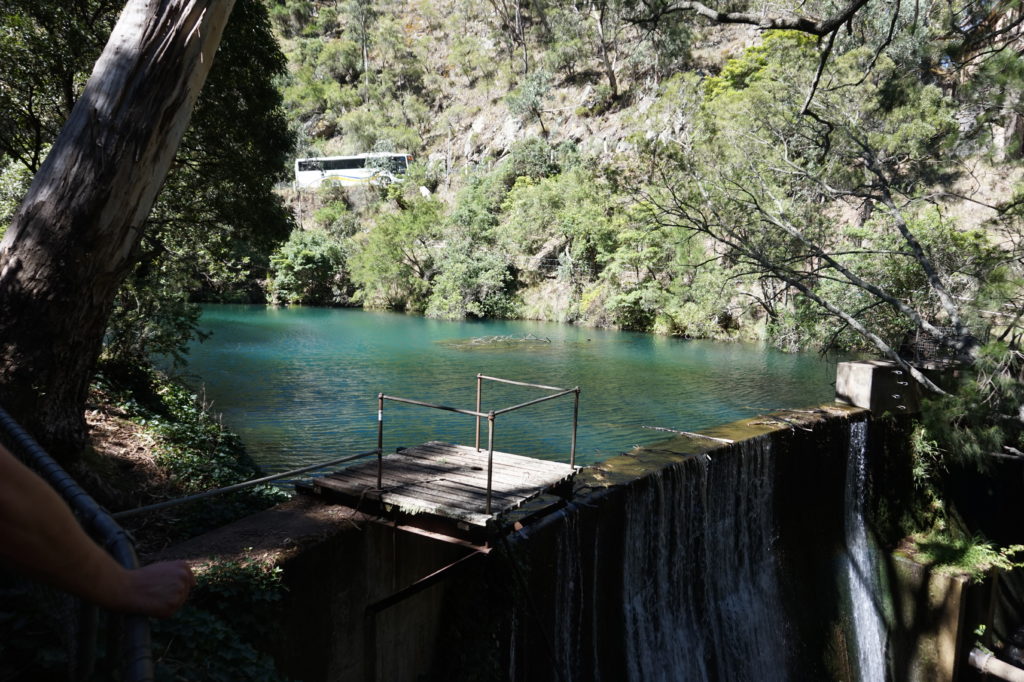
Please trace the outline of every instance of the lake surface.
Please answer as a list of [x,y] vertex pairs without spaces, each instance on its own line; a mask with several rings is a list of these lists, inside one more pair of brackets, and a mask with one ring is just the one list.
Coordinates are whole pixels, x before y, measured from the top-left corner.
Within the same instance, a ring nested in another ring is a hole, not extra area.
[[[206,305],[199,325],[213,336],[192,346],[187,373],[192,384],[205,386],[205,395],[230,429],[240,434],[255,459],[269,471],[278,471],[376,448],[377,394],[382,393],[473,410],[477,373],[554,386],[581,387],[577,463],[590,463],[673,435],[643,428],[649,426],[695,431],[778,408],[811,406],[833,399],[834,364],[812,354],[785,354],[754,345],[692,341],[635,333],[598,330],[554,323],[511,321],[449,322],[391,313],[376,313],[353,309],[267,308],[262,306]],[[573,400],[571,395],[496,418],[495,450],[568,461]],[[385,449],[433,440],[473,444],[473,417],[387,402],[385,406]],[[484,382],[484,411],[510,406],[545,395],[544,391]]]

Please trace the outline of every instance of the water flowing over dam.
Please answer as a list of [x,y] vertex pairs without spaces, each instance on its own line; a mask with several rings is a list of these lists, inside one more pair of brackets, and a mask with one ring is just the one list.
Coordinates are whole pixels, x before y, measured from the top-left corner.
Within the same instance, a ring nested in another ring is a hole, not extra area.
[[694,445],[681,440],[635,452],[597,466],[593,481],[615,484],[578,490],[577,499],[562,511],[500,545],[493,562],[507,564],[510,589],[480,596],[513,616],[498,630],[507,632],[506,644],[493,651],[494,661],[508,661],[500,677],[513,680],[561,680],[701,681],[835,679],[885,680],[885,625],[879,615],[876,574],[864,519],[867,423],[830,418],[805,431],[795,428],[738,440],[735,444],[684,456],[676,449]]
[[631,498],[626,508],[627,532],[633,545],[624,556],[628,672],[631,680],[739,679],[759,670],[762,680],[781,680],[787,665],[786,625],[778,580],[778,561],[774,554],[773,463],[771,441],[761,438],[740,443],[738,456],[717,459],[696,456],[685,466],[666,470],[657,485],[657,494]]
[[609,682],[851,680],[881,682],[887,679],[887,597],[880,588],[870,521],[876,443],[865,411],[829,405],[822,409],[788,411],[741,421],[709,431],[718,441],[683,436],[631,451],[578,471],[570,497],[479,547],[371,519],[357,510],[299,499],[295,508],[266,512],[238,531],[237,543],[251,546],[254,531],[293,513],[302,523],[278,531],[289,555],[283,566],[289,597],[282,606],[280,651],[275,655],[283,672],[299,679],[360,680],[504,680],[528,682]]
[[877,576],[877,556],[868,536],[865,518],[867,455],[867,422],[857,422],[850,425],[850,438],[845,495],[845,526],[847,549],[846,565],[849,590],[849,607],[856,639],[858,678],[861,682],[885,679],[885,624],[879,597],[881,593]]

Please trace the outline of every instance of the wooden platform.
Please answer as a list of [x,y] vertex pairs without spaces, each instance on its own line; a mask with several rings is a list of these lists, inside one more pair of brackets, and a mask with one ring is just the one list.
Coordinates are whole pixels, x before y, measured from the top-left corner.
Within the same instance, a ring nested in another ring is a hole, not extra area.
[[464,531],[495,530],[514,521],[514,511],[527,502],[561,486],[567,487],[575,473],[575,468],[567,464],[495,451],[492,484],[492,514],[486,514],[487,450],[478,452],[472,447],[434,441],[384,456],[382,490],[377,490],[377,457],[372,457],[335,473],[313,480],[312,491],[368,513],[409,516],[452,524]]

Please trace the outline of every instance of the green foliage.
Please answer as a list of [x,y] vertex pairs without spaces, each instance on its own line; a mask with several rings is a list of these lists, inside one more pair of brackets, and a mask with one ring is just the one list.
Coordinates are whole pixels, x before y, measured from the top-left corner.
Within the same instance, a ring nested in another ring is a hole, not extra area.
[[272,188],[287,176],[288,160],[295,143],[287,124],[281,96],[274,82],[285,70],[286,62],[273,37],[264,5],[256,0],[243,0],[234,7],[214,64],[196,106],[178,154],[178,162],[167,181],[150,218],[148,250],[171,252],[186,263],[194,283],[191,290],[208,299],[218,299],[242,281],[258,281],[264,277],[270,252],[292,231],[292,216]]
[[193,280],[177,266],[181,262],[170,258],[155,257],[152,261],[143,261],[137,265],[118,293],[108,324],[102,355],[102,359],[133,363],[143,366],[149,365],[154,355],[169,357],[176,366],[184,366],[187,356],[187,344],[194,338],[203,338],[197,327],[201,308],[189,300],[189,289]]
[[1017,451],[1024,450],[1024,422],[1020,419],[1024,405],[1024,354],[1001,341],[993,341],[979,349],[973,365],[960,382],[954,393],[932,399],[924,413],[925,423],[929,436],[940,444],[944,457],[950,461],[983,467],[989,453],[1004,453],[1007,447]]
[[489,243],[474,240],[474,235],[470,230],[449,233],[446,247],[439,257],[438,262],[440,273],[434,281],[426,311],[427,316],[448,319],[462,319],[467,317],[486,318],[507,318],[516,316],[518,305],[514,294],[515,280],[509,260]]
[[438,248],[436,240],[440,236],[443,217],[443,204],[432,198],[420,198],[409,203],[400,211],[380,215],[369,230],[355,235],[351,241],[351,256],[349,260],[353,281],[358,288],[356,296],[366,307],[389,308],[421,313],[426,307],[431,283],[436,273],[435,261]]
[[449,63],[454,71],[470,81],[471,86],[476,79],[493,77],[495,69],[494,61],[477,38],[471,35],[459,34],[452,36],[452,45],[446,56]]
[[555,145],[542,138],[536,137],[527,137],[513,144],[508,158],[498,167],[498,174],[504,184],[510,189],[518,178],[523,177],[539,180],[572,168],[580,163],[578,151],[573,143],[565,142]]
[[[502,222],[495,231],[498,244],[505,253],[513,254],[520,269],[549,270],[557,265],[559,256],[564,254],[561,265],[572,265],[571,277],[592,279],[602,258],[614,248],[615,233],[620,226],[615,214],[614,199],[592,173],[581,167],[536,181],[528,176],[520,176],[508,194],[502,207],[504,215]],[[535,265],[531,262],[539,258],[543,261]]]
[[[727,64],[720,75],[699,85],[683,82],[675,84],[703,94],[688,146],[662,157],[671,174],[670,190],[654,192],[660,220],[717,242],[718,266],[748,271],[747,283],[741,285],[768,315],[767,329],[781,347],[898,348],[916,331],[949,326],[950,300],[970,300],[998,276],[1004,255],[981,233],[958,229],[932,202],[920,197],[922,184],[950,178],[957,162],[939,153],[957,142],[957,127],[951,102],[940,91],[897,70],[892,60],[861,47],[830,58],[824,77],[830,85],[817,90],[811,115],[800,115],[818,60],[813,39],[795,32],[774,32]],[[871,68],[872,78],[865,81],[864,71]]]
[[299,34],[308,24],[313,14],[312,9],[313,3],[308,0],[272,0],[269,4],[269,15],[276,30],[286,37],[293,37]]
[[[860,278],[914,302],[915,308],[929,319],[940,320],[943,314],[942,306],[925,273],[909,252],[887,214],[879,213],[859,227],[847,227],[833,234],[837,252],[836,261]],[[917,215],[907,215],[908,224],[933,261],[946,275],[947,287],[951,294],[964,300],[983,299],[987,290],[1003,282],[1005,256],[982,231],[958,229],[954,223],[933,207],[926,206]],[[898,347],[913,340],[916,333],[913,321],[891,306],[866,298],[861,288],[833,278],[824,278],[815,284],[815,292],[846,310],[856,311],[857,318],[893,346]],[[836,328],[834,319],[813,302],[802,299],[789,311],[787,320],[799,334],[798,347],[847,351],[871,349],[871,345],[860,335],[848,327]]]
[[24,166],[15,162],[11,162],[0,168],[0,238],[2,238],[30,184],[32,175]]
[[387,141],[400,151],[418,151],[432,115],[431,101],[424,99],[426,71],[423,63],[424,43],[412,35],[389,12],[382,12],[376,4],[362,0],[351,0],[341,3],[309,2],[308,12],[289,1],[283,7],[280,2],[274,14],[279,30],[291,40],[284,46],[294,67],[284,80],[283,91],[287,110],[302,134],[321,139],[337,138],[332,146],[349,153],[369,152],[380,141]]
[[[155,443],[154,453],[157,464],[167,472],[183,495],[235,484],[257,477],[261,473],[236,435],[226,430],[217,418],[204,407],[197,395],[182,384],[155,370],[114,362],[103,363],[95,381],[109,395],[114,396],[119,406]],[[185,507],[174,528],[184,538],[229,522],[287,499],[287,494],[269,486],[260,486],[220,496],[215,505],[200,503]]]
[[767,31],[760,43],[744,50],[739,57],[728,60],[718,75],[707,79],[705,86],[706,97],[710,101],[729,93],[735,93],[751,87],[757,80],[773,79],[772,66],[778,63],[779,55],[785,55],[785,59],[792,59],[801,52],[804,56],[812,55],[816,39],[804,33],[793,31]]
[[[326,197],[326,199],[316,211],[314,215],[314,223],[320,228],[332,234],[340,236],[350,236],[355,230],[356,226],[355,222],[356,218],[345,199],[336,200]],[[330,194],[335,190],[340,190],[341,187],[328,184],[321,188],[321,195]]]
[[914,534],[911,538],[912,543],[911,551],[916,561],[930,567],[943,574],[952,575],[967,575],[975,582],[981,582],[993,568],[1006,571],[1024,567],[1024,545],[1016,545],[1000,548],[980,537],[966,538],[942,532]]
[[205,611],[186,606],[174,619],[157,622],[153,628],[154,643],[158,646],[156,660],[156,679],[165,682],[186,679],[201,679],[213,682],[230,682],[240,679],[252,680],[258,682],[278,682],[284,679],[277,673],[272,660],[267,654],[259,651],[239,636],[229,623]]
[[[411,309],[441,318],[533,316],[689,336],[715,338],[736,336],[742,309],[729,301],[732,289],[721,274],[694,267],[708,257],[698,241],[688,240],[679,230],[663,229],[651,220],[651,211],[639,208],[617,183],[617,175],[602,173],[571,144],[552,145],[543,138],[531,137],[514,144],[509,155],[491,170],[468,178],[441,230],[438,211],[431,211],[422,222],[415,211],[423,200],[411,191],[410,181],[393,191],[407,209],[384,217],[352,240],[353,280],[360,286],[359,298],[369,306]],[[565,295],[557,311],[542,301],[551,282]],[[521,299],[532,290],[529,307]]]
[[[236,4],[217,55],[172,168],[148,222],[136,265],[114,303],[104,355],[125,361],[146,363],[152,354],[166,354],[181,361],[188,341],[196,335],[197,309],[188,303],[194,297],[250,299],[252,282],[263,278],[270,249],[290,231],[290,216],[271,189],[281,177],[293,143],[274,82],[286,65],[271,32],[264,5],[258,0],[242,0]],[[103,0],[70,3],[48,0],[7,3],[0,19],[0,57],[10,66],[0,74],[0,159],[3,170],[0,204],[8,222],[13,208],[74,105],[123,3]]]
[[352,293],[345,271],[346,259],[343,243],[329,232],[322,230],[295,230],[289,238],[271,257],[271,270],[267,284],[267,301],[274,304],[338,305],[347,303]]
[[628,329],[697,338],[721,338],[730,335],[730,300],[734,291],[731,286],[726,286],[725,273],[720,270],[696,267],[698,263],[706,262],[709,258],[699,241],[689,239],[677,230],[667,228],[654,221],[649,206],[635,205],[624,212],[624,221],[615,236],[615,247],[602,258],[603,270],[600,277],[605,284],[607,297],[603,304],[612,324]]
[[279,567],[251,557],[214,563],[200,571],[188,604],[172,619],[154,622],[153,632],[157,680],[195,679],[227,681],[241,679],[274,682],[285,679],[278,674],[267,651],[273,648],[273,641],[279,616],[274,607],[283,597],[282,571]]
[[506,102],[510,112],[514,115],[524,117],[529,121],[536,120],[546,135],[547,131],[544,125],[543,117],[547,99],[551,89],[551,75],[544,70],[535,70],[528,74],[520,85],[506,96]]
[[7,160],[17,162],[33,173],[38,169],[47,150],[70,112],[117,17],[122,5],[114,0],[86,0],[70,3],[54,0],[11,0],[4,3],[0,21],[0,60],[4,65],[0,78],[0,152]]

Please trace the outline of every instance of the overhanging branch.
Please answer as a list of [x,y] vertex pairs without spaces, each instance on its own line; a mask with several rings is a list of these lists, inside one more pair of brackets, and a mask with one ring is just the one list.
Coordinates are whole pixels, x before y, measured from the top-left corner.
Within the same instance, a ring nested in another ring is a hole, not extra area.
[[663,17],[674,13],[691,12],[718,24],[742,24],[755,26],[762,30],[794,30],[822,37],[834,32],[851,19],[870,0],[854,0],[832,17],[820,20],[795,14],[776,14],[741,12],[723,12],[693,0],[686,0],[667,7],[654,8],[647,2],[643,3],[650,12],[647,16],[630,19],[631,23],[642,24],[656,23]]

